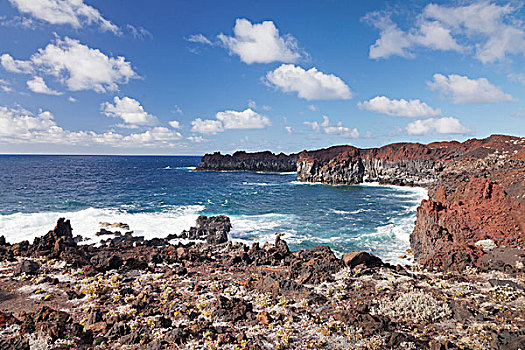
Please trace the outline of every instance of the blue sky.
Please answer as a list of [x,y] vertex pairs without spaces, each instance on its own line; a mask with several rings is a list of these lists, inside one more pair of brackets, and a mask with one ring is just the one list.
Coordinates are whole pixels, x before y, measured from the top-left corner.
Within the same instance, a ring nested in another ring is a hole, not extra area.
[[462,140],[498,133],[525,136],[525,39],[524,10],[521,2],[467,1],[456,2],[390,1],[196,1],[0,0],[0,153],[176,154],[199,155],[209,151],[264,150],[291,152],[340,144],[374,147],[397,141],[427,142],[450,139]]

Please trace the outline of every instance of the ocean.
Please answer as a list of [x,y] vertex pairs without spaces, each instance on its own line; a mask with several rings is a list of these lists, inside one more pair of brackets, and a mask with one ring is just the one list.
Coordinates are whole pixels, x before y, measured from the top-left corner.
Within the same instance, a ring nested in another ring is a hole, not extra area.
[[344,186],[298,183],[294,173],[206,172],[194,171],[201,157],[183,156],[77,156],[3,155],[0,160],[0,234],[13,243],[43,235],[53,228],[58,218],[63,217],[71,220],[74,234],[87,238],[86,244],[95,243],[101,238],[94,235],[100,228],[99,222],[126,222],[135,233],[146,238],[164,237],[171,233],[179,233],[193,225],[198,215],[228,215],[232,221],[231,239],[251,244],[255,242],[274,242],[276,232],[282,233],[293,251],[322,244],[330,246],[338,255],[354,250],[364,250],[375,254],[387,261],[395,263],[408,261],[399,258],[409,246],[409,236],[413,229],[416,216],[416,208],[428,195],[425,189],[372,184]]

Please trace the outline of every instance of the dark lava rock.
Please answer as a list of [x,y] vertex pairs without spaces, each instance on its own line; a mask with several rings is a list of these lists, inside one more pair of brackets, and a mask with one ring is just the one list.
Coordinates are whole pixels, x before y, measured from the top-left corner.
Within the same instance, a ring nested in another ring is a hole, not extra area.
[[490,283],[492,287],[499,286],[508,286],[517,290],[525,290],[525,288],[517,283],[509,280],[491,279],[489,279],[489,283]]
[[110,235],[114,235],[115,233],[111,231],[107,230],[103,228],[101,228],[96,234],[96,236]]
[[206,240],[207,243],[212,244],[218,244],[228,242],[228,234],[231,229],[231,225],[229,217],[223,215],[208,217],[202,215],[197,218],[196,226],[191,228],[187,231],[183,231],[180,237],[195,240]]
[[76,337],[80,338],[81,342],[85,344],[92,344],[92,336],[90,332],[83,332],[83,327],[74,321],[72,317],[67,313],[63,311],[56,311],[44,305],[36,314],[28,314],[24,316],[21,328],[24,332],[28,332],[41,331],[50,337],[53,341],[60,338],[71,337]]
[[313,248],[301,250],[295,254],[295,258],[291,264],[290,273],[290,277],[296,280],[300,284],[318,284],[327,281],[332,281],[333,279],[332,275],[338,272],[343,266],[342,262],[335,255],[329,246],[317,246]]
[[244,320],[253,318],[253,306],[251,303],[247,302],[242,299],[236,298],[229,299],[223,296],[219,296],[217,302],[217,308],[213,314],[216,317],[222,318],[225,321],[231,321],[236,322]]
[[20,275],[24,273],[28,275],[36,275],[38,272],[40,268],[40,264],[34,261],[28,260],[24,260],[16,267],[14,271],[14,275]]
[[0,349],[3,350],[30,350],[30,346],[28,340],[24,337],[21,335],[15,335],[17,336],[6,338],[0,338]]
[[362,313],[355,310],[342,310],[334,314],[334,319],[342,322],[348,325],[352,325],[358,328],[363,328],[363,334],[366,336],[377,334],[381,332],[388,331],[390,325],[390,321],[388,317],[379,316],[375,316],[368,313],[369,312]]
[[119,255],[110,253],[111,252],[102,251],[91,257],[90,261],[93,266],[97,271],[104,272],[109,270],[116,269],[120,268],[123,264],[122,258]]
[[344,254],[342,258],[343,263],[348,267],[354,268],[359,265],[363,265],[368,268],[379,267],[384,265],[381,259],[369,253],[361,251],[355,251],[348,253]]
[[13,316],[6,314],[0,311],[0,327],[3,327],[9,324],[16,323],[17,321]]
[[[488,270],[495,270],[502,271],[508,273],[513,273],[517,272],[516,266],[520,263],[524,266],[525,264],[525,250],[514,248],[503,247],[499,247],[492,250],[481,257],[480,262],[482,267]],[[524,270],[522,266],[521,271],[522,273]]]
[[501,350],[516,350],[525,349],[525,331],[523,330],[516,332],[511,332],[507,330],[500,331],[502,332],[492,334],[491,347],[492,349]]

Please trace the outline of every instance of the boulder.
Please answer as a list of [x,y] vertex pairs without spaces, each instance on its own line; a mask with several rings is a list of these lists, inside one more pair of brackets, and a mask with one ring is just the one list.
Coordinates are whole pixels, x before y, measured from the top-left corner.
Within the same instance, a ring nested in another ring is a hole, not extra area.
[[381,259],[372,254],[366,252],[360,251],[354,251],[345,254],[342,256],[342,260],[345,266],[352,268],[362,265],[368,268],[379,267],[384,265]]

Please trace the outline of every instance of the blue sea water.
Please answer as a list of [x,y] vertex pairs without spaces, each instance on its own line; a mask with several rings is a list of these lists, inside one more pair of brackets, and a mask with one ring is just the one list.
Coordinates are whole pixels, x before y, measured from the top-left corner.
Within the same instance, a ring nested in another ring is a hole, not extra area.
[[94,235],[100,228],[99,222],[125,222],[138,235],[143,235],[147,238],[164,237],[171,233],[179,233],[193,225],[198,214],[211,215],[223,214],[231,217],[233,226],[231,238],[248,243],[274,241],[276,232],[284,233],[284,238],[293,250],[324,244],[329,245],[339,254],[357,249],[372,252],[387,260],[398,262],[398,258],[409,246],[408,239],[414,225],[416,208],[426,195],[424,189],[374,185],[338,186],[297,183],[295,173],[205,172],[195,172],[194,168],[199,162],[200,157],[159,156],[17,156],[4,155],[0,157],[0,235],[4,235],[10,243],[41,236],[53,227],[58,217],[65,217],[71,220],[74,232],[89,239],[88,244],[99,239]]

